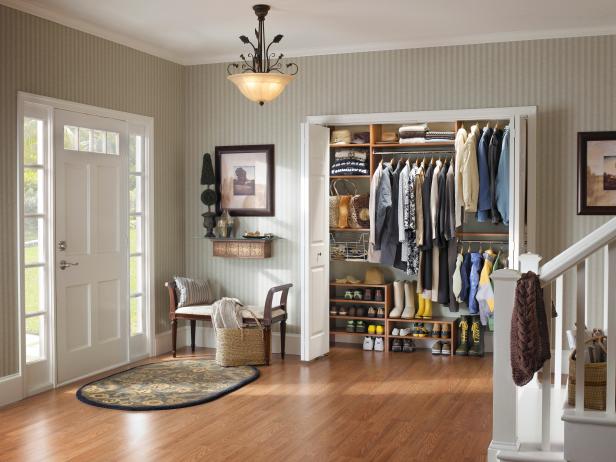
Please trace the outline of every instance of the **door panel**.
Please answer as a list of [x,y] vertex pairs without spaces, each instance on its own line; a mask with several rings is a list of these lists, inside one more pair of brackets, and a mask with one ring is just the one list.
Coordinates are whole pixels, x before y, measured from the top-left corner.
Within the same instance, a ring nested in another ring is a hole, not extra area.
[[[55,268],[57,317],[57,374],[59,384],[126,362],[128,358],[128,151],[127,123],[121,121],[58,110],[55,114],[56,227],[55,242],[65,241],[65,250],[56,245]],[[79,145],[67,144],[73,149],[65,149],[64,125],[79,127]],[[119,144],[105,149],[105,132],[118,135]],[[62,267],[62,260],[69,266]]]
[[328,197],[328,184],[329,129],[321,126],[302,124],[303,151],[302,182],[302,273],[303,277],[302,304],[302,360],[308,361],[329,353],[329,322],[327,297],[329,293],[329,270]]

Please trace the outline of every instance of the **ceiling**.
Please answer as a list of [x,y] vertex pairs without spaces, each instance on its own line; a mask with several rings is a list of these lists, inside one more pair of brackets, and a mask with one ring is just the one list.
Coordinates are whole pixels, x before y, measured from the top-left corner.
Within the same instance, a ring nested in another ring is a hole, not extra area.
[[[574,36],[616,34],[616,0],[515,0],[503,1],[467,0],[463,1],[435,0],[270,0],[272,8],[266,20],[266,33],[270,38],[279,32],[286,36],[277,49],[289,56],[296,56],[490,42]],[[244,49],[238,38],[240,34],[250,35],[257,23],[252,7],[256,0],[0,0],[4,4],[113,41],[183,64],[195,64],[234,61]]]

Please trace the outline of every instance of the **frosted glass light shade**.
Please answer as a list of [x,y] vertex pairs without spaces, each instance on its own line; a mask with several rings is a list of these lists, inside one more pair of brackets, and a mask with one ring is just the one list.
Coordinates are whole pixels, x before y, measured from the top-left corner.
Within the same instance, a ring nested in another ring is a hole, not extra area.
[[227,78],[236,85],[243,95],[252,101],[257,102],[261,105],[265,102],[269,102],[277,98],[283,91],[289,82],[293,81],[293,76],[284,74],[272,73],[241,73],[228,76]]

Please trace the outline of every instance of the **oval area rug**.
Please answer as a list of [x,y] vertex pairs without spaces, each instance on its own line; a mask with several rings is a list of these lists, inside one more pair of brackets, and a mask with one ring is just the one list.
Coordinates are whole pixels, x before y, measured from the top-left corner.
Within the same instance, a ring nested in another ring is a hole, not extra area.
[[218,366],[214,360],[204,359],[179,359],[141,365],[82,386],[77,392],[77,398],[84,403],[105,408],[136,411],[172,409],[197,405],[211,401],[232,392],[259,378],[259,370],[253,366],[225,367]]

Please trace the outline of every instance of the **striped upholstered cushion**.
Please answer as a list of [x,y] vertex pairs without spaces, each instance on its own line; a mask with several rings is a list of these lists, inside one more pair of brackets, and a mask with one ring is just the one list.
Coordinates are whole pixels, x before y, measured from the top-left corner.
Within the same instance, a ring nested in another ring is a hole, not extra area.
[[213,298],[210,286],[207,280],[198,280],[182,277],[174,277],[178,295],[178,308],[184,306],[210,304],[213,300]]

